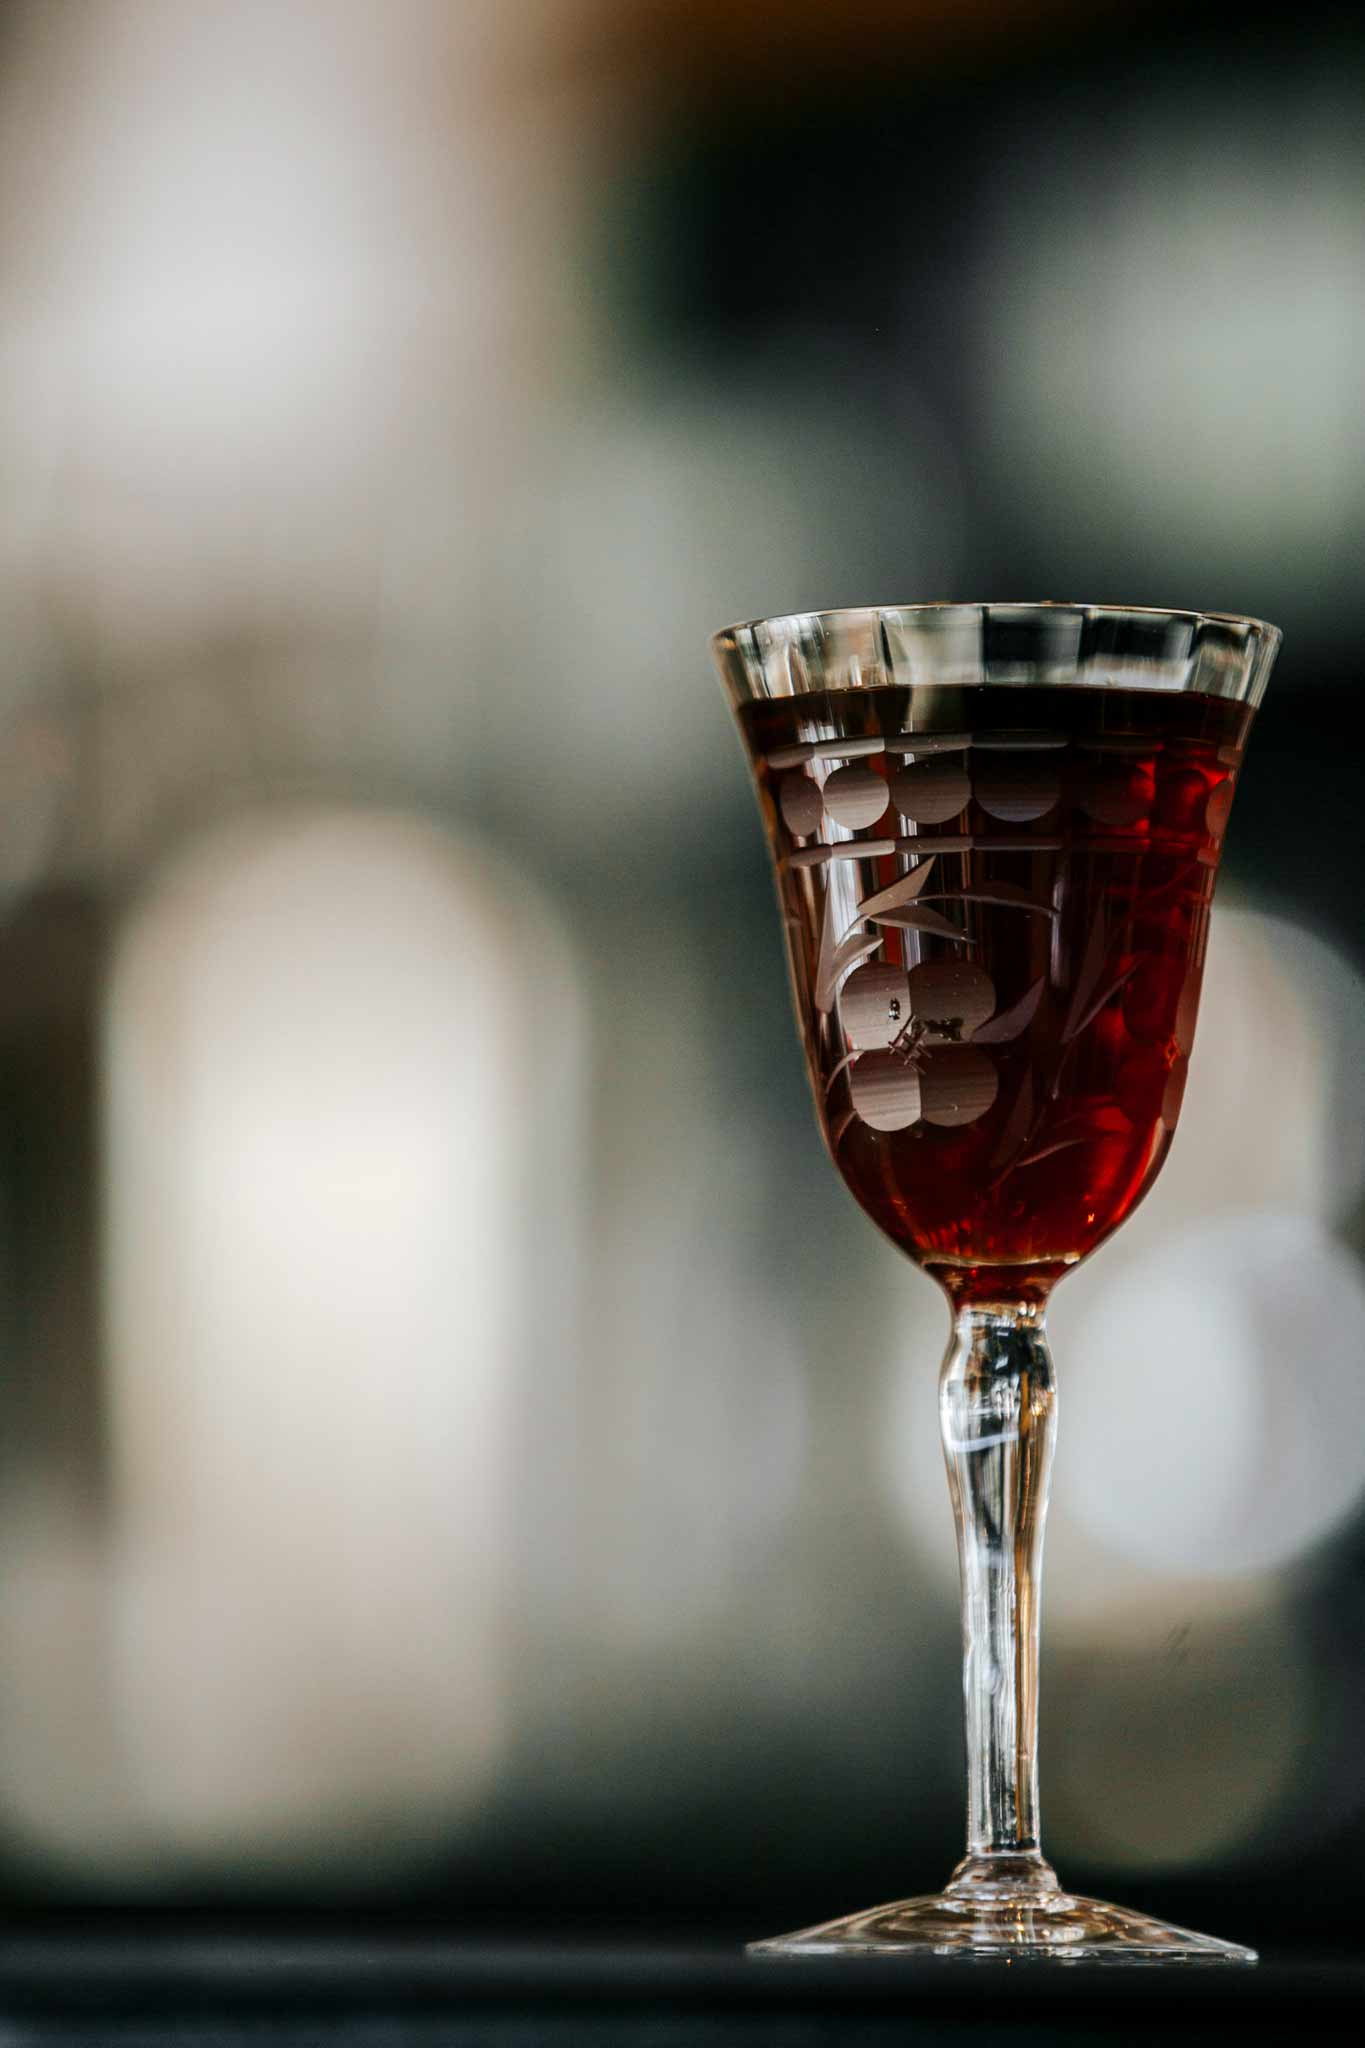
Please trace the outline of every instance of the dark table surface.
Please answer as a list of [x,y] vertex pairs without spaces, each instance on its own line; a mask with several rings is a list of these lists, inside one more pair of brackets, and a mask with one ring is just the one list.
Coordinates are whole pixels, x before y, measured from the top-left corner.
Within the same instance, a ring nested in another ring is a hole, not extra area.
[[735,1950],[719,1948],[478,1945],[429,1936],[49,1933],[0,1933],[0,2048],[27,2043],[210,2048],[210,2044],[331,2043],[377,2048],[444,2043],[494,2048],[598,2042],[643,2048],[763,2042],[779,2048],[818,2048],[835,2043],[1196,2041],[1352,2035],[1365,2010],[1365,1964],[1268,1957],[1255,1969],[868,1962],[749,1962]]

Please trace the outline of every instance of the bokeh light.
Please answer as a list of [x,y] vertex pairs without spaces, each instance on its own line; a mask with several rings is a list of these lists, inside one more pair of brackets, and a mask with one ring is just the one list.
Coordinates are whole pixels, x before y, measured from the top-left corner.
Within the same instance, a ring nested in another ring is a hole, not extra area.
[[[424,821],[367,809],[312,808],[252,816],[201,839],[154,880],[122,929],[107,997],[105,1243],[113,1540],[97,1551],[74,1529],[12,1528],[11,1569],[66,1581],[99,1623],[79,1639],[37,1600],[11,1607],[1,1732],[12,1816],[51,1855],[68,1848],[124,1870],[168,1854],[192,1861],[270,1842],[287,1860],[371,1835],[410,1856],[485,1796],[508,1734],[508,1561],[524,1538],[514,1477],[543,1315],[563,1317],[573,1214],[570,1184],[584,1042],[577,974],[563,932],[514,867]],[[67,1771],[64,1742],[35,1707],[57,1682],[86,1731],[81,1772]],[[42,1624],[54,1643],[30,1659],[27,1634]],[[536,1034],[541,1007],[557,1019],[552,1038]]]
[[1216,1612],[1187,1606],[1178,1588],[1167,1586],[1164,1595],[1102,1646],[1073,1644],[1046,1660],[1041,1742],[1046,1829],[1056,1858],[1117,1869],[1160,1870],[1232,1860],[1249,1852],[1288,1795],[1313,1730],[1312,1674],[1304,1642],[1285,1607],[1234,1600]]
[[1320,641],[1324,606],[1351,599],[1365,518],[1365,419],[1358,401],[1358,365],[1365,338],[1365,288],[1360,226],[1365,185],[1357,144],[1362,114],[1358,67],[1335,60],[1328,40],[1309,49],[1292,98],[1269,71],[1250,91],[1213,92],[1198,71],[1172,73],[1106,126],[1101,152],[1087,117],[1060,101],[1050,116],[1029,105],[1026,137],[1000,141],[990,253],[979,269],[978,342],[989,420],[985,443],[1002,476],[1028,476],[1029,520],[1063,574],[1163,577],[1172,602],[1189,602],[1196,573],[1229,609],[1250,601],[1292,631]]
[[1313,1219],[1271,1211],[1220,1216],[1171,1232],[1160,1245],[1120,1261],[1065,1318],[1066,1342],[1079,1363],[1068,1418],[1067,1504],[1089,1533],[1159,1571],[1250,1574],[1296,1559],[1338,1525],[1365,1497],[1365,1281],[1355,1260]]
[[[1365,1284],[1357,1261],[1332,1232],[1361,1189],[1360,977],[1338,952],[1292,921],[1221,903],[1214,923],[1189,1090],[1178,1133],[1155,1190],[1115,1239],[1060,1286],[1050,1313],[1059,1377],[1060,1425],[1045,1573],[1043,1768],[1048,1836],[1056,1857],[1137,1870],[1203,1865],[1249,1855],[1290,1801],[1318,1715],[1310,1650],[1296,1624],[1286,1570],[1312,1555],[1365,1503]],[[948,1317],[927,1287],[911,1283],[883,1445],[883,1468],[914,1547],[909,1569],[938,1588],[946,1616],[958,1570],[938,1439],[934,1378]]]
[[[536,456],[508,494],[507,542],[497,556],[512,572],[503,591],[496,649],[500,686],[485,733],[532,775],[540,825],[580,844],[602,828],[673,831],[685,817],[693,829],[729,806],[744,782],[734,738],[708,689],[681,684],[694,671],[697,629],[811,601],[839,603],[867,584],[938,588],[954,575],[961,527],[960,492],[951,458],[930,417],[909,407],[894,449],[885,443],[874,412],[829,392],[816,361],[777,350],[744,381],[674,376],[660,389],[626,378],[608,394],[587,392],[568,418],[547,422]],[[526,720],[541,718],[547,676],[554,745],[528,763],[522,748]]]
[[593,1440],[582,1502],[590,1533],[588,1611],[609,1656],[661,1655],[699,1632],[732,1626],[746,1575],[761,1569],[789,1528],[806,1466],[810,1345],[765,1260],[753,1257],[754,1218],[763,1213],[769,1170],[753,1157],[728,1111],[694,1000],[700,965],[668,930],[651,929],[626,907],[620,913],[632,969],[627,978],[599,977],[595,990],[607,1074],[606,1135],[599,1171],[589,1323],[609,1335],[593,1400],[606,1403],[612,1421]]
[[[1331,1228],[1365,1182],[1361,1068],[1356,1049],[1363,994],[1359,975],[1332,947],[1292,921],[1221,903],[1213,927],[1188,1092],[1174,1144],[1154,1190],[1119,1235],[1059,1287],[1050,1315],[1058,1362],[1063,1441],[1055,1478],[1047,1582],[1049,1624],[1060,1640],[1147,1626],[1147,1599],[1172,1580],[1205,1610],[1218,1605],[1227,1573],[1248,1575],[1264,1601],[1276,1597],[1266,1574],[1302,1555],[1351,1513],[1365,1489],[1365,1282]],[[914,1530],[917,1556],[947,1585],[956,1573],[939,1461],[931,1379],[944,1338],[921,1288],[914,1290],[925,1356],[909,1356],[896,1382],[886,1464],[895,1496]]]

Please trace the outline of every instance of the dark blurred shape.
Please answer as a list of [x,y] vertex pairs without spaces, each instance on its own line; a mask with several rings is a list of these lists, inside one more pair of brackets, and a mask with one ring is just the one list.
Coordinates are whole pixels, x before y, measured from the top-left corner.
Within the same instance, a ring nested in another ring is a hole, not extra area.
[[1138,0],[1102,0],[1088,7],[1075,0],[880,0],[852,0],[834,10],[817,0],[784,0],[782,5],[733,8],[718,0],[590,0],[564,34],[566,62],[643,75],[669,96],[683,87],[734,98],[789,92],[818,79],[845,88],[850,78],[883,69],[905,82],[920,72],[936,78],[961,63],[997,65],[1023,51],[1069,39],[1109,38],[1163,10]]
[[5,1369],[0,1380],[0,1471],[5,1485],[59,1490],[86,1514],[98,1509],[105,1487],[104,1399],[98,1307],[99,990],[108,940],[108,917],[98,900],[72,886],[30,894],[0,928],[0,1330]]

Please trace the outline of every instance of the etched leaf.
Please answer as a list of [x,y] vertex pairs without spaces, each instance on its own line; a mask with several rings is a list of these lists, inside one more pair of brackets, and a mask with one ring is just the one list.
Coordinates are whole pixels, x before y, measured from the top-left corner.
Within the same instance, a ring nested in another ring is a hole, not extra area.
[[836,919],[836,897],[833,889],[827,889],[824,899],[820,942],[814,981],[814,997],[817,1009],[826,1015],[833,1005],[833,961],[842,939],[848,936],[851,926],[841,930]]
[[1067,1027],[1063,1037],[1068,1040],[1078,1037],[1117,993],[1136,972],[1140,963],[1135,960],[1096,997],[1079,1021]]
[[882,925],[905,930],[923,931],[966,945],[975,943],[947,919],[935,911],[926,908],[912,907],[911,908],[877,913],[872,921]]
[[1025,1142],[1033,1115],[1033,1079],[1031,1070],[1026,1070],[1012,1110],[1003,1130],[996,1150],[990,1162],[991,1169],[997,1169],[1004,1165],[1014,1151]]
[[1101,1104],[1078,1112],[1050,1125],[1048,1141],[1085,1142],[1107,1135],[1128,1135],[1132,1128],[1131,1122],[1117,1104]]
[[821,975],[815,994],[816,1009],[827,1015],[832,1008],[839,984],[847,971],[883,944],[880,934],[855,931],[845,938],[826,959],[822,948]]
[[1063,1029],[1063,1040],[1069,1040],[1079,1027],[1078,1021],[1085,1011],[1102,976],[1108,950],[1103,908],[1098,911],[1091,928],[1073,992],[1072,1000]]
[[1041,976],[1020,1000],[1008,1009],[998,1013],[973,1032],[973,1043],[1000,1044],[1011,1042],[1027,1029],[1038,1009],[1047,977]]
[[[1015,902],[1032,907],[1040,907],[1031,892],[1025,886],[996,879],[992,879],[989,884],[992,900],[1003,902]],[[1040,906],[1051,910],[1052,906],[1047,904]]]
[[848,1110],[830,1133],[830,1146],[831,1156],[836,1155],[844,1138],[857,1119],[854,1111]]
[[1022,890],[1007,889],[1006,885],[992,884],[989,890],[962,889],[935,893],[922,899],[927,902],[966,901],[1021,909],[1052,918],[1059,914],[1052,904],[1031,898]]
[[1012,1170],[1035,1164],[1063,1150],[1098,1141],[1109,1136],[1129,1136],[1132,1128],[1130,1120],[1116,1104],[1102,1104],[1081,1112],[1053,1126],[1048,1141],[1015,1161]]
[[824,1093],[827,1097],[832,1090],[836,1081],[859,1055],[860,1048],[855,1048],[844,1055],[830,1073],[824,1085]]
[[891,915],[900,906],[912,904],[926,882],[933,864],[933,855],[859,906],[849,927],[837,942],[833,918],[833,896],[827,894],[815,986],[815,1006],[820,1013],[829,1014],[840,981],[845,972],[883,943],[879,934],[865,934],[855,928],[865,920],[915,929],[931,930],[964,943],[963,935],[935,913],[904,911]]
[[920,893],[926,883],[935,857],[931,855],[898,880],[864,902],[858,910],[858,918],[880,918],[880,913],[893,909],[913,901]]
[[1078,1134],[1068,1137],[1058,1138],[1034,1151],[1026,1154],[1015,1162],[1012,1170],[1019,1170],[1037,1163],[1061,1151],[1090,1142],[1085,1135]]

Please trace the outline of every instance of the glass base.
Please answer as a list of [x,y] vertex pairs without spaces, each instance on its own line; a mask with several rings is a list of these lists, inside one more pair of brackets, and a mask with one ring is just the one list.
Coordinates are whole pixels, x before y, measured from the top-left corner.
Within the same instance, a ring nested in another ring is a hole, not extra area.
[[1252,1949],[1197,1933],[1119,1907],[1066,1893],[1042,1858],[1019,1857],[1013,1870],[1001,1870],[1001,1858],[961,1864],[943,1893],[897,1901],[802,1931],[751,1943],[747,1953],[763,1958],[875,1956],[1084,1963],[1256,1964],[1257,1955]]

